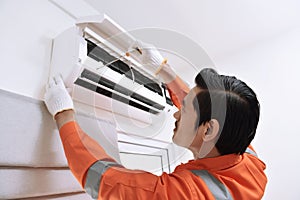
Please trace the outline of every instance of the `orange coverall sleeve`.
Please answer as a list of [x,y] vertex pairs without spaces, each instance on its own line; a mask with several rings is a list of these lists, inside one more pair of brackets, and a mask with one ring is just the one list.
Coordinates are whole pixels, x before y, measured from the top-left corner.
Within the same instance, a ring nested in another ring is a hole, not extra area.
[[79,126],[75,121],[66,123],[62,126],[60,130],[60,134],[61,140],[63,144],[65,154],[70,168],[72,172],[81,185],[84,186],[86,173],[91,165],[99,160],[103,160],[115,162],[115,160],[108,156],[103,148],[95,141],[86,134]]
[[182,102],[184,98],[188,93],[190,90],[189,88],[183,81],[179,76],[176,76],[176,78],[174,80],[167,84],[167,88],[170,94],[171,99],[175,106],[180,109],[182,104]]

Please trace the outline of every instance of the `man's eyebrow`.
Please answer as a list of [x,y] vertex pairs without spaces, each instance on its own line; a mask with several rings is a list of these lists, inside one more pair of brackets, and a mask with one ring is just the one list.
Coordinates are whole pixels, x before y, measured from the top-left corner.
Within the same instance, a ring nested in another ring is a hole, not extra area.
[[182,102],[182,107],[185,107],[186,103],[186,99],[184,98]]

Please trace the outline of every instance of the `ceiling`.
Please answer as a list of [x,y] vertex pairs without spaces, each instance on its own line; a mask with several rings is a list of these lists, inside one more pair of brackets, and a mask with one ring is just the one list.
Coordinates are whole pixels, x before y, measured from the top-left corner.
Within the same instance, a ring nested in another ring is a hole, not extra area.
[[198,43],[208,54],[212,59],[220,59],[227,55],[231,54],[262,40],[279,35],[300,25],[300,1],[296,0],[287,0],[281,1],[275,0],[228,0],[224,1],[206,0],[193,0],[189,1],[169,0],[160,1],[158,0],[146,1],[134,0],[120,1],[112,0],[108,1],[90,0],[84,0],[101,13],[105,13],[112,18],[123,27],[128,30],[146,27],[155,27],[172,30],[180,33],[188,37]]

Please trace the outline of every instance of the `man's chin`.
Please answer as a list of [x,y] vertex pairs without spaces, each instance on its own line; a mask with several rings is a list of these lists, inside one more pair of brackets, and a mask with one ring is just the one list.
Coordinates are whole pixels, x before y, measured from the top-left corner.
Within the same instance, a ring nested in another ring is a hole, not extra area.
[[185,148],[187,148],[189,145],[188,146],[187,141],[183,141],[182,138],[178,137],[179,135],[176,134],[178,133],[174,133],[173,137],[172,138],[173,143],[177,145],[178,146]]
[[172,139],[173,143],[177,144],[175,142],[175,131],[172,137]]
[[172,138],[173,143],[177,145],[177,146],[181,146],[179,142],[176,140],[179,138],[176,138],[176,134],[175,132]]
[[174,139],[175,137],[177,132],[177,128],[174,128],[173,130],[173,134],[172,139],[174,143]]

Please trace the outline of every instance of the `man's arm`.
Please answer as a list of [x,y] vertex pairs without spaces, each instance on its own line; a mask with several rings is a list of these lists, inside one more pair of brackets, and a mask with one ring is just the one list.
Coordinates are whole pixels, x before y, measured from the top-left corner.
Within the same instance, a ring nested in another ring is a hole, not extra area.
[[57,77],[51,78],[49,83],[47,86],[45,96],[45,103],[49,111],[53,116],[56,121],[58,128],[59,128],[61,140],[63,144],[65,154],[67,158],[69,166],[72,172],[84,188],[85,182],[88,170],[94,163],[100,160],[104,160],[107,162],[117,163],[112,158],[107,155],[102,147],[85,133],[81,129],[75,120],[75,115],[74,111],[73,102],[65,87],[62,78],[58,76]]
[[184,98],[188,93],[190,91],[189,87],[185,84],[179,76],[175,76],[177,77],[169,83],[167,83],[167,88],[170,94],[171,99],[175,106],[180,109]]
[[70,109],[70,110],[63,111],[56,114],[54,117],[55,120],[58,128],[59,129],[65,124],[72,121],[75,121],[75,114],[74,110]]
[[[85,133],[79,126],[76,121],[72,121],[74,116],[73,111],[63,111],[56,116],[58,126],[61,126],[59,130],[60,136],[63,146],[66,157],[68,161],[68,164],[72,172],[83,188],[87,190],[91,190],[90,182],[96,179],[96,183],[100,184],[101,177],[110,166],[114,166],[123,167],[114,160],[114,159],[107,155],[104,149],[94,140]],[[88,173],[95,174],[92,169],[96,162],[98,168],[97,168],[99,172],[95,178]]]

